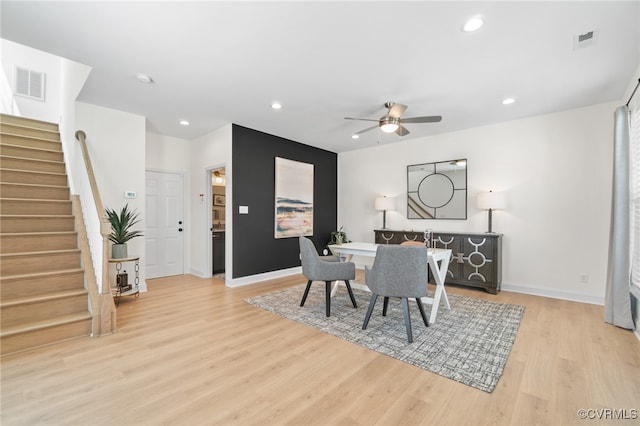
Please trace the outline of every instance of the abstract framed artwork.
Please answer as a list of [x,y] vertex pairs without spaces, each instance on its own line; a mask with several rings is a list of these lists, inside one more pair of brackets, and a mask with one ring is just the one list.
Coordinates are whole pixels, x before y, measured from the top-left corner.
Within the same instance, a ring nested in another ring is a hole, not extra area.
[[313,236],[313,201],[314,165],[275,156],[275,229],[274,235],[276,239],[303,236]]

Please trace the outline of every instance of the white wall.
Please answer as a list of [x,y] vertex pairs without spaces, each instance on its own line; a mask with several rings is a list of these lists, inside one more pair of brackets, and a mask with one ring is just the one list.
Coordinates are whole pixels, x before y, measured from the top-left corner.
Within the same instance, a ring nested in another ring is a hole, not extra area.
[[[211,204],[210,200],[211,188],[211,182],[208,178],[208,170],[221,167],[226,167],[226,209],[225,213],[227,230],[232,230],[232,170],[231,165],[232,143],[232,125],[230,124],[222,128],[191,141],[191,184],[188,190],[188,204],[191,210],[191,244],[190,273],[203,277],[211,277],[211,271]],[[232,275],[232,243],[231,232],[226,232],[225,249],[225,275],[227,282]],[[201,198],[200,194],[205,194]]]
[[[143,219],[145,215],[145,117],[93,105],[77,102],[76,107],[76,126],[87,134],[87,146],[94,170],[101,198],[105,207],[118,210],[128,203],[130,207],[138,211]],[[147,290],[144,275],[145,247],[144,238],[135,238],[128,243],[128,251],[130,255],[137,255],[141,256],[140,279],[141,291]],[[135,199],[124,198],[125,191],[134,191],[137,195]],[[133,267],[127,270],[131,282],[133,279]],[[139,229],[144,230],[144,218]]]
[[[373,230],[382,227],[382,213],[373,210],[374,197],[384,195],[397,198],[397,211],[387,213],[387,229],[422,230],[429,228],[440,231],[481,232],[487,231],[487,213],[476,208],[476,193],[489,190],[507,192],[507,210],[494,212],[493,231],[504,234],[503,255],[503,289],[597,303],[603,303],[607,263],[611,186],[613,113],[618,103],[606,103],[585,108],[529,118],[340,154],[338,158],[339,185],[338,194],[339,206],[338,225],[344,227],[350,239],[373,242]],[[406,165],[449,160],[468,158],[468,220],[410,220],[406,218]],[[580,282],[583,275],[588,276],[588,283]]]
[[15,67],[20,66],[31,70],[45,73],[45,101],[36,100],[16,95],[14,98],[21,116],[49,122],[58,123],[60,119],[61,89],[61,58],[57,56],[21,45],[4,39],[0,39],[2,68],[8,79],[12,88],[14,89]]

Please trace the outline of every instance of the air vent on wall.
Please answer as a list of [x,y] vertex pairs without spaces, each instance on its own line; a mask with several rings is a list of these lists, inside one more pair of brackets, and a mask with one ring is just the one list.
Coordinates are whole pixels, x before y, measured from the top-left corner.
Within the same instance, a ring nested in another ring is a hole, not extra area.
[[595,39],[595,31],[591,30],[582,34],[579,34],[574,37],[574,49],[583,48],[592,45]]
[[33,99],[44,101],[45,97],[45,74],[42,72],[35,71],[20,67],[16,67],[15,74],[15,94]]

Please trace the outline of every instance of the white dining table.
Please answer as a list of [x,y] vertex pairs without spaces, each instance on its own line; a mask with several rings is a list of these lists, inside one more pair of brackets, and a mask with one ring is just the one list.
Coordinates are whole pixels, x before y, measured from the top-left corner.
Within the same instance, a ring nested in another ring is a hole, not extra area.
[[[438,308],[442,300],[448,310],[450,310],[450,306],[444,283],[452,253],[450,249],[428,248],[428,263],[435,281],[435,291],[433,297],[424,297],[420,299],[424,303],[432,305],[429,322],[435,324]],[[341,261],[350,261],[353,256],[359,256],[375,258],[378,245],[374,243],[354,242],[337,245],[337,244],[327,246],[333,254],[340,257]],[[369,287],[354,282],[351,287],[362,289],[370,292]],[[332,297],[337,289],[337,288],[337,283],[332,290]]]

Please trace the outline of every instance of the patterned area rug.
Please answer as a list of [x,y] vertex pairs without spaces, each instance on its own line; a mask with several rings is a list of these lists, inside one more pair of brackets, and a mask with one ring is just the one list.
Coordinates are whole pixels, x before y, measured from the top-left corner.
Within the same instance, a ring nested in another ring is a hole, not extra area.
[[[492,392],[503,372],[525,308],[521,306],[500,303],[453,294],[448,295],[451,307],[450,312],[441,303],[436,322],[427,328],[423,325],[415,300],[409,303],[414,342],[408,345],[400,299],[390,299],[387,317],[382,317],[382,298],[379,298],[366,331],[361,329],[371,294],[354,288],[358,308],[354,310],[344,286],[340,287],[331,304],[331,317],[325,317],[325,300],[324,283],[317,282],[313,284],[304,307],[299,306],[305,285],[301,285],[244,300],[249,304],[299,322],[340,338],[486,392]],[[428,317],[431,306],[425,305]]]

